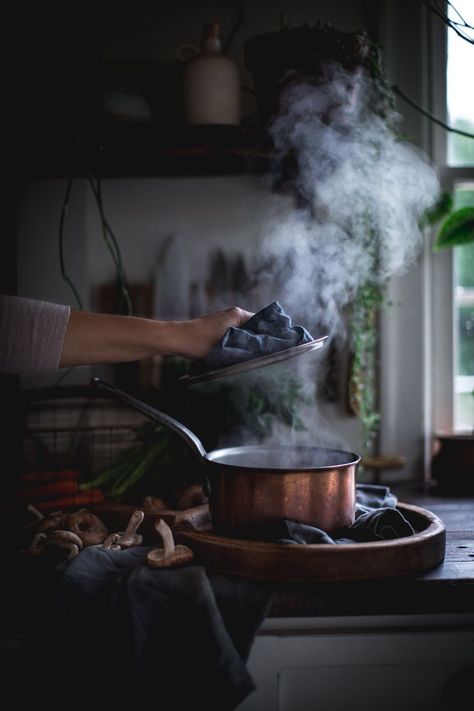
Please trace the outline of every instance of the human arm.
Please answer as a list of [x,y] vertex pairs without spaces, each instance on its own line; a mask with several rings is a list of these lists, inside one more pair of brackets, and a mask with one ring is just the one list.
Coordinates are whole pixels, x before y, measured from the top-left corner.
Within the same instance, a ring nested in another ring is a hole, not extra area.
[[55,371],[59,368],[81,365],[126,362],[156,355],[179,355],[190,358],[203,358],[219,340],[230,326],[241,326],[253,314],[236,307],[220,311],[195,319],[184,321],[161,321],[135,317],[78,311],[67,306],[21,297],[0,295],[0,372],[27,375],[33,375]]
[[253,314],[237,307],[233,307],[191,320],[177,321],[162,321],[137,317],[92,313],[71,309],[69,321],[65,332],[63,348],[59,363],[60,368],[87,364],[114,363],[132,361],[156,355],[177,355],[193,359],[204,358],[231,326],[240,327]]
[[7,374],[33,375],[57,371],[70,312],[69,306],[16,296],[0,294],[0,373]]

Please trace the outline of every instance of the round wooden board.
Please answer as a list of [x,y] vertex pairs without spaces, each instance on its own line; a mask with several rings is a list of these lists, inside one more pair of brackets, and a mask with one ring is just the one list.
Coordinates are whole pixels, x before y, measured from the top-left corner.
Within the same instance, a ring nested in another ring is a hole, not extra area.
[[397,507],[410,522],[416,531],[414,535],[393,540],[361,543],[333,545],[328,544],[284,545],[225,537],[209,532],[181,529],[175,538],[193,549],[197,562],[221,573],[263,580],[301,582],[324,581],[328,582],[373,579],[417,573],[437,565],[444,559],[446,538],[445,527],[441,519],[429,511],[412,505],[399,503]]

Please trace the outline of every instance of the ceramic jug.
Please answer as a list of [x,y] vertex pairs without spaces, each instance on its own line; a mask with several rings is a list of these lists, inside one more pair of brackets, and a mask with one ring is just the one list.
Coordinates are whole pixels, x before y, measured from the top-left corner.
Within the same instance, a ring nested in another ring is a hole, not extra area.
[[[183,84],[185,117],[189,125],[239,125],[241,118],[241,95],[239,70],[237,64],[222,52],[222,44],[220,36],[220,26],[216,24],[204,25],[202,42],[200,51],[195,51],[195,55],[188,60],[184,71]],[[194,48],[181,46],[179,51],[182,57],[184,51]]]

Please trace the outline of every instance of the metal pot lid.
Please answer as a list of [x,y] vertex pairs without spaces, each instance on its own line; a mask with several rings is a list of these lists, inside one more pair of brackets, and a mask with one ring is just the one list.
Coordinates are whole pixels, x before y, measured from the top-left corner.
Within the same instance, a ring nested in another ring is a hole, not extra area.
[[192,376],[188,375],[181,376],[179,380],[188,385],[191,385],[214,380],[224,377],[247,372],[259,368],[285,361],[294,357],[317,350],[323,347],[328,336],[323,336],[311,341],[270,354],[247,360],[232,365],[198,374]]

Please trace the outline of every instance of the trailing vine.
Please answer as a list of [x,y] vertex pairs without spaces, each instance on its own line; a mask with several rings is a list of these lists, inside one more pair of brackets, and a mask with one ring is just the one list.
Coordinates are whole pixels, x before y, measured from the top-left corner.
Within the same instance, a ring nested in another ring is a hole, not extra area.
[[352,336],[352,358],[349,385],[349,400],[352,411],[358,416],[362,426],[362,454],[366,456],[372,450],[380,421],[378,397],[378,319],[379,309],[384,299],[384,288],[378,282],[368,282],[361,286],[352,307],[350,323]]
[[349,379],[349,404],[351,409],[359,418],[362,429],[362,455],[366,456],[372,453],[376,441],[380,420],[378,389],[379,361],[379,311],[385,297],[385,284],[379,276],[379,244],[377,231],[371,224],[371,215],[365,213],[356,229],[363,229],[365,236],[365,249],[371,260],[372,266],[371,272],[372,278],[361,284],[351,305],[349,321],[350,332],[352,337],[351,348],[351,363]]

